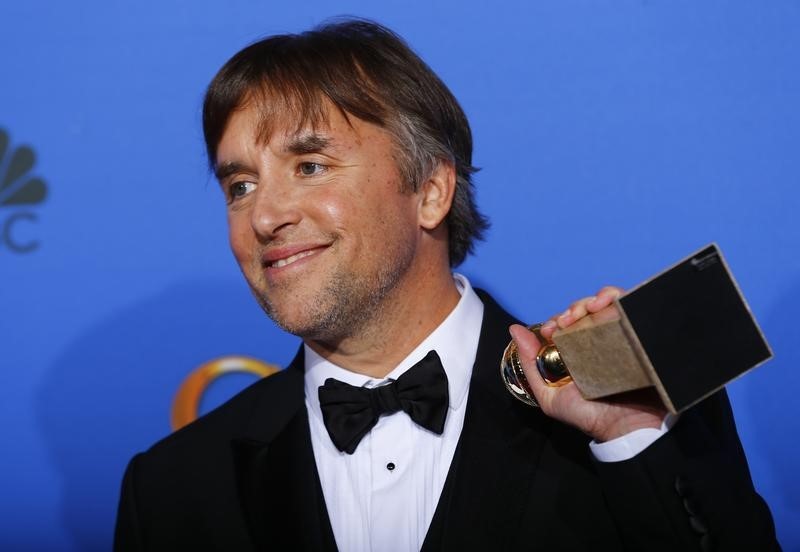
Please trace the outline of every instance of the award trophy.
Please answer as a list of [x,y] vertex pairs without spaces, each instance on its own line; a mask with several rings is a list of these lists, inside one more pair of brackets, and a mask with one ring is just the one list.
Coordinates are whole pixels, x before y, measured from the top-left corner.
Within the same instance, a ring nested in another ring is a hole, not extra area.
[[[536,357],[537,369],[548,385],[557,386],[573,381],[585,399],[597,399],[632,390],[654,387],[667,410],[673,413],[681,412],[718,390],[730,381],[771,358],[771,350],[750,311],[719,249],[713,243],[628,292],[606,308],[554,333],[552,343],[546,343],[539,332],[540,323],[529,327],[544,345]],[[513,340],[506,349],[501,362],[501,375],[508,390],[516,398],[532,406],[537,406],[519,361],[516,344]]]

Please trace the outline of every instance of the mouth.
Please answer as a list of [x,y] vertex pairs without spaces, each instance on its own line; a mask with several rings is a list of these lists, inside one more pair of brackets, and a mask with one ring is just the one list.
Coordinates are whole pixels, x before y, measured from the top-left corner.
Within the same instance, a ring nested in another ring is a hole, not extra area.
[[280,269],[291,265],[301,260],[315,255],[327,248],[327,245],[323,246],[283,248],[266,253],[262,258],[263,266],[270,269]]
[[267,266],[271,268],[280,268],[288,265],[298,260],[315,254],[317,251],[311,250],[298,253],[286,258],[277,260],[273,262],[267,263]]

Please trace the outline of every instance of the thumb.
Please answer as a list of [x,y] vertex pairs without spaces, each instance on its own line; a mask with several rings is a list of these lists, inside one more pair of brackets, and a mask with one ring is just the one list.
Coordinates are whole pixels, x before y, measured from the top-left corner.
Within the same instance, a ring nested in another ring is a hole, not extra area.
[[519,325],[512,325],[509,329],[510,333],[517,345],[518,353],[521,365],[530,389],[533,393],[536,400],[544,410],[543,403],[551,401],[555,389],[549,388],[540,374],[536,362],[536,358],[540,350],[545,344],[540,341],[535,334],[523,326]]
[[514,324],[508,329],[517,346],[520,359],[524,366],[526,364],[535,365],[535,360],[539,350],[544,346],[537,338],[535,334],[523,326],[518,324]]

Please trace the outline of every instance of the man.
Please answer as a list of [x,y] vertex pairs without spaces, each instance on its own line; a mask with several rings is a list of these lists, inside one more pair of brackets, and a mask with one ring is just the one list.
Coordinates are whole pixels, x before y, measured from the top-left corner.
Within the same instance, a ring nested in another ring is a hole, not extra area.
[[[212,80],[204,105],[204,128],[209,158],[227,200],[232,250],[257,300],[276,323],[305,342],[289,368],[248,388],[228,403],[131,460],[123,484],[115,543],[116,550],[617,550],[776,549],[770,512],[754,491],[724,393],[717,394],[682,415],[674,426],[654,396],[639,392],[608,402],[583,400],[573,385],[547,387],[531,366],[539,342],[521,326],[512,326],[529,382],[542,410],[529,408],[505,393],[497,368],[514,320],[490,298],[450,271],[462,261],[487,225],[473,202],[470,129],[458,102],[423,62],[392,32],[368,21],[344,21],[303,34],[268,38],[237,53]],[[621,290],[608,288],[577,302],[547,325],[544,336],[610,304]]]

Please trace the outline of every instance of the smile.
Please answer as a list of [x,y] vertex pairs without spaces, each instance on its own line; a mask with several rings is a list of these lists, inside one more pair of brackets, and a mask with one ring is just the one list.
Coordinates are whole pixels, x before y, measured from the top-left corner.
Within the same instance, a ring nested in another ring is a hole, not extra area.
[[313,255],[319,251],[317,249],[313,249],[300,252],[292,255],[288,257],[276,260],[267,265],[271,268],[281,268],[291,264],[303,258]]

